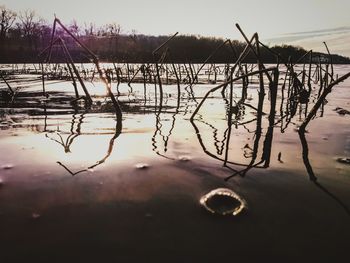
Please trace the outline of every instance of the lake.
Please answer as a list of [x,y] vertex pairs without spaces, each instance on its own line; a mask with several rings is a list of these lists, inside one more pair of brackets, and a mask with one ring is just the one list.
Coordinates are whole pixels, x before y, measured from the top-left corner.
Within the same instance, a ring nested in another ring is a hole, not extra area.
[[[347,161],[350,156],[350,114],[340,114],[339,108],[350,111],[350,79],[336,85],[302,135],[297,130],[318,98],[318,83],[312,83],[312,92],[308,103],[293,104],[288,98],[288,91],[283,88],[283,68],[279,76],[276,103],[274,108],[267,84],[263,100],[259,95],[259,85],[257,76],[250,77],[244,103],[239,104],[242,98],[242,80],[233,83],[232,90],[232,107],[230,108],[230,87],[221,94],[221,89],[211,92],[194,116],[195,111],[207,92],[222,83],[222,74],[218,73],[218,79],[193,85],[181,83],[179,93],[177,83],[163,84],[163,99],[154,83],[120,83],[118,99],[123,113],[121,122],[117,118],[103,83],[97,79],[84,81],[93,101],[89,108],[82,100],[72,103],[75,95],[71,81],[64,79],[47,79],[44,84],[48,97],[42,95],[41,74],[30,70],[19,74],[17,68],[17,74],[9,75],[8,82],[17,92],[14,101],[5,101],[4,92],[0,107],[0,245],[4,262],[24,262],[105,261],[126,262],[217,262],[221,260],[235,260],[243,262],[256,262],[262,259],[285,262],[337,262],[348,257],[348,245],[350,234],[350,167]],[[244,200],[246,207],[237,216],[223,216],[210,213],[199,203],[202,196],[218,188],[228,188]],[[333,70],[340,76],[350,71],[348,65],[336,65]],[[11,65],[1,65],[4,71],[13,69]],[[117,83],[113,81],[112,90],[116,95]],[[6,90],[5,82],[0,82],[0,90]]]

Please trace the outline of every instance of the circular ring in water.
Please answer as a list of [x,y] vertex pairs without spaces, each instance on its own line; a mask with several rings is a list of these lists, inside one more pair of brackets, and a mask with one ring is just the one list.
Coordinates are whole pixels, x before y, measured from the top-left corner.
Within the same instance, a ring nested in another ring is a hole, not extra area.
[[226,188],[219,188],[211,191],[205,195],[200,198],[200,203],[205,209],[211,213],[215,214],[224,215],[231,215],[235,216],[242,212],[247,206],[245,200],[241,198],[241,197],[231,190]]

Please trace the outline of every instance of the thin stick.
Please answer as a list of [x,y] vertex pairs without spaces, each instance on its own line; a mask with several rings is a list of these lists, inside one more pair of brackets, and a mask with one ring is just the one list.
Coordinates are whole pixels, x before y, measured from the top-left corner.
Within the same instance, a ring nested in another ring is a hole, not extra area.
[[[265,66],[261,63],[260,62],[260,54],[257,54],[257,53],[253,47],[251,43],[248,39],[247,37],[237,22],[236,25],[236,26],[246,41],[250,48],[251,49],[258,60],[258,62],[262,69],[265,69]],[[270,82],[272,82],[272,78],[271,77],[268,73],[267,71],[263,72],[265,73]],[[259,34],[255,33],[255,38],[257,41],[257,45],[259,45],[258,35]]]
[[42,84],[43,92],[43,96],[47,97],[47,95],[45,89],[45,83],[44,72],[44,68],[43,63],[40,63],[41,65],[42,77],[41,75],[42,79]]
[[[228,40],[225,41],[218,46],[216,48],[207,58],[202,64],[197,71],[194,78],[196,79],[200,71],[204,66],[218,51],[220,49],[228,42],[230,41]],[[193,79],[191,84],[193,84],[195,80]]]
[[271,67],[273,68],[267,68],[260,70],[251,72],[245,75],[242,75],[233,79],[227,81],[208,91],[203,98],[193,113],[190,119],[193,120],[195,115],[197,114],[200,108],[209,95],[211,93],[221,88],[226,86],[232,82],[234,82],[243,78],[255,75],[256,74],[258,74],[262,72],[267,72],[272,71],[277,68],[275,67]]
[[163,47],[170,41],[179,33],[177,31],[176,33],[162,44],[151,53],[154,55]]
[[327,45],[326,42],[323,42],[327,50],[327,52],[329,56],[331,67],[331,76],[333,82],[333,77],[334,73],[333,64],[332,55],[331,55]]
[[92,99],[87,89],[86,88],[84,83],[80,76],[78,71],[74,64],[73,60],[67,48],[63,39],[61,37],[60,39],[61,43],[64,49],[68,59],[72,67],[74,72],[78,79],[83,89],[89,103],[92,103]]
[[14,95],[14,91],[13,90],[9,84],[3,76],[1,72],[0,76],[3,80],[7,86],[10,91],[12,95]]
[[323,104],[324,100],[329,93],[331,92],[333,87],[343,81],[350,77],[350,72],[349,72],[331,83],[330,83],[328,87],[324,88],[323,92],[307,116],[302,124],[299,129],[300,130],[303,132],[308,124],[311,120],[316,114],[320,106]]

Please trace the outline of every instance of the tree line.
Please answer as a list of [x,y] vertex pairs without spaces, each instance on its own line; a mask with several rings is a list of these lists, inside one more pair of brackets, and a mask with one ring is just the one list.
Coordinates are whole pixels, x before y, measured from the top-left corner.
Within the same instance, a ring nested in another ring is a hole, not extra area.
[[[151,52],[169,38],[169,36],[152,36],[139,34],[134,30],[130,33],[124,33],[120,25],[114,22],[98,27],[93,23],[85,23],[81,26],[73,19],[67,26],[68,30],[73,34],[103,61],[110,62],[151,63],[156,61]],[[37,54],[50,44],[52,25],[43,19],[32,10],[27,10],[17,13],[4,6],[0,6],[0,63],[15,63],[38,62],[42,60]],[[219,38],[194,35],[178,35],[168,44],[169,53],[165,61],[179,63],[202,63],[219,46],[226,40]],[[227,44],[222,46],[209,62],[214,63],[233,63],[237,59],[235,54],[240,54],[245,47],[245,43],[234,40],[231,46]],[[75,42],[61,29],[57,27],[56,34],[65,40],[74,61],[79,62],[88,62],[89,58]],[[269,47],[271,50],[292,61],[296,61],[307,52],[303,48],[287,45]],[[260,52],[263,63],[276,63],[276,56],[263,47]],[[53,49],[52,62],[64,62],[61,49],[57,47]],[[332,55],[332,63],[350,63],[350,59],[339,55]],[[250,52],[243,61],[247,63],[256,61],[254,54]],[[321,62],[328,58],[328,54],[314,53],[314,59],[319,58]],[[306,63],[308,58],[304,57]]]

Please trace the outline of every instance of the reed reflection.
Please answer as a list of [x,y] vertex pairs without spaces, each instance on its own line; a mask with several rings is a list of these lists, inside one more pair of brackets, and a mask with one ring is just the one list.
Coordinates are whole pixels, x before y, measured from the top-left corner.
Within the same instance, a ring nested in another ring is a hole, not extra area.
[[[154,111],[156,123],[155,124],[155,130],[151,139],[152,143],[152,149],[156,154],[165,158],[175,160],[175,158],[166,156],[168,150],[169,140],[173,132],[175,126],[176,120],[176,116],[179,112],[180,104],[180,94],[178,93],[175,107],[168,106],[166,110],[162,108],[167,105],[167,99],[163,105],[162,99],[159,104],[159,105],[155,107],[155,111]],[[165,123],[170,123],[170,125],[166,125],[171,128],[166,129]],[[173,112],[170,111],[173,110]]]
[[[86,112],[79,114],[77,112],[72,115],[72,117],[70,131],[70,133],[68,137],[64,141],[58,126],[57,130],[53,133],[58,136],[59,140],[52,137],[47,132],[44,136],[48,138],[53,141],[54,141],[63,147],[65,153],[70,153],[71,151],[70,147],[76,138],[80,135],[81,135],[81,127],[83,123],[83,121],[85,117]],[[47,116],[45,119],[45,124],[46,122]],[[79,117],[76,116],[79,115]],[[46,131],[46,127],[45,130]]]
[[[67,132],[62,131],[59,125],[55,131],[50,131],[47,129],[44,130],[45,133],[45,137],[52,141],[53,141],[62,146],[65,154],[70,154],[74,152],[71,149],[71,148],[75,140],[80,136],[99,136],[99,134],[94,131],[91,133],[87,132],[83,132],[84,128],[83,127],[84,121],[87,117],[89,113],[86,111],[80,113],[79,114],[77,110],[72,116],[70,124],[69,134],[64,140],[64,137]],[[118,138],[122,131],[122,127],[121,123],[116,122],[114,130],[113,135],[109,140],[106,154],[94,164],[86,167],[86,168],[75,171],[61,161],[57,161],[57,163],[73,176],[90,170],[104,163],[110,156],[113,151],[114,147],[115,141]],[[88,124],[87,122],[84,129],[89,130]],[[45,124],[47,118],[45,116]],[[88,146],[86,149],[89,150]],[[54,134],[56,137],[55,139]]]
[[309,158],[309,149],[307,140],[305,135],[305,131],[301,129],[298,132],[302,149],[302,156],[305,167],[309,177],[310,181],[312,181],[316,187],[317,187],[331,198],[341,206],[349,216],[350,214],[350,209],[347,205],[346,203],[345,203],[329,190],[323,185],[319,182],[317,177],[315,174],[310,161]]
[[[210,90],[204,97],[199,106],[202,106],[205,100],[208,98],[209,94],[221,88],[225,89],[229,86],[230,90],[229,95],[229,99],[223,99],[226,103],[227,109],[226,113],[227,119],[227,127],[224,132],[226,142],[225,143],[225,156],[220,156],[209,151],[208,151],[203,142],[201,134],[196,124],[199,121],[203,123],[202,115],[198,113],[200,107],[198,107],[192,116],[191,121],[192,125],[196,131],[197,137],[205,153],[214,158],[223,161],[223,165],[235,173],[225,179],[227,180],[239,173],[242,177],[251,169],[255,167],[265,168],[269,166],[273,133],[278,82],[278,69],[270,69],[274,72],[272,81],[269,86],[270,92],[270,115],[268,118],[269,124],[263,145],[263,151],[261,160],[257,161],[259,146],[262,133],[262,121],[264,115],[263,106],[265,94],[261,84],[258,99],[257,106],[255,107],[245,102],[247,95],[247,87],[248,83],[246,81],[241,88],[241,97],[238,101],[234,103],[234,86],[234,82],[242,79],[246,79],[247,75],[240,76],[233,79],[233,69],[231,72],[230,80],[226,83]],[[230,142],[232,131],[232,127],[233,125],[236,129],[241,126],[250,132],[245,125],[255,123],[254,140],[252,147],[249,146],[249,141],[243,149],[243,157],[250,160],[248,164],[232,161],[229,156],[230,154]],[[247,106],[255,112],[250,115],[255,117],[251,120],[247,121],[243,121],[246,110]],[[260,71],[248,73],[252,75],[263,73]],[[244,169],[238,169],[231,166],[244,166]],[[216,145],[216,139],[214,134],[214,145]],[[249,148],[250,153],[246,152]],[[213,130],[217,131],[217,127]],[[217,153],[221,153],[220,149]]]

